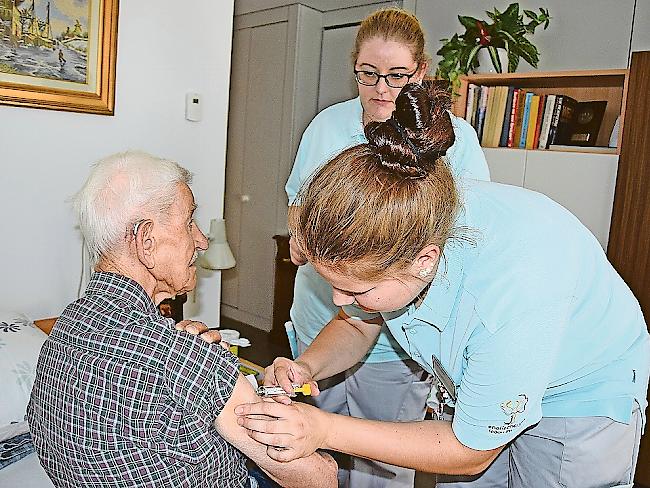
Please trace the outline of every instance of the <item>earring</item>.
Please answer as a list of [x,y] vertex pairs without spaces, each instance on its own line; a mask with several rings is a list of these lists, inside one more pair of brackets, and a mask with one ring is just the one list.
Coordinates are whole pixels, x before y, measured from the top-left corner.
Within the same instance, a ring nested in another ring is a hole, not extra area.
[[419,270],[419,277],[425,279],[423,278],[427,278],[430,275],[433,270],[432,266],[428,268],[423,268]]

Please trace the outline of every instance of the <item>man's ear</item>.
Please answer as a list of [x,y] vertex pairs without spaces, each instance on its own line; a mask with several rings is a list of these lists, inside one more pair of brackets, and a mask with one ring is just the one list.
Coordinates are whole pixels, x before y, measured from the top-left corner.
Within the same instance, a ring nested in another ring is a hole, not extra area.
[[413,264],[415,273],[421,278],[425,279],[435,272],[437,268],[440,259],[441,251],[439,246],[434,244],[429,244],[422,249],[418,254]]
[[144,220],[136,227],[134,239],[135,239],[136,249],[138,260],[148,269],[152,269],[155,265],[154,253],[156,242],[153,233],[153,220]]

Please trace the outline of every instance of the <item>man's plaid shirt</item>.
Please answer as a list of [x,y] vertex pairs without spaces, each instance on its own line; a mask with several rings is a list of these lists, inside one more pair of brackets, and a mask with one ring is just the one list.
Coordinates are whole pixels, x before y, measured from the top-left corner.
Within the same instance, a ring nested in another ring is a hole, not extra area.
[[28,418],[35,445],[43,467],[57,487],[242,487],[247,485],[247,472],[243,455],[218,435],[212,424],[231,394],[238,376],[238,360],[221,346],[208,344],[196,337],[175,330],[173,320],[162,317],[141,286],[131,279],[112,273],[97,272],[92,277],[84,297],[70,304],[59,318],[39,357],[36,379],[28,409]]

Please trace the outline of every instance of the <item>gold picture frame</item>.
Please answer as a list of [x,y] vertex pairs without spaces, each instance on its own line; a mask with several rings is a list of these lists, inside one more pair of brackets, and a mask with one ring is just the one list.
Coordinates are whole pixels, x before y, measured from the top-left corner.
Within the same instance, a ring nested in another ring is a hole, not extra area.
[[0,104],[47,109],[110,115],[114,114],[116,53],[117,49],[118,0],[0,0]]

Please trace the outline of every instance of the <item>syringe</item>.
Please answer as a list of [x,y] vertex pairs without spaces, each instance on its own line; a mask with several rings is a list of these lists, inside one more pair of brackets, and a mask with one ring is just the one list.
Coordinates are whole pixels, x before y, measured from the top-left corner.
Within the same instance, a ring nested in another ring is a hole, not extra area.
[[302,385],[296,384],[292,384],[293,392],[288,393],[280,386],[275,385],[273,386],[259,386],[257,389],[257,393],[262,397],[285,396],[294,397],[297,393],[301,393],[306,396],[311,395],[311,384],[306,383]]

